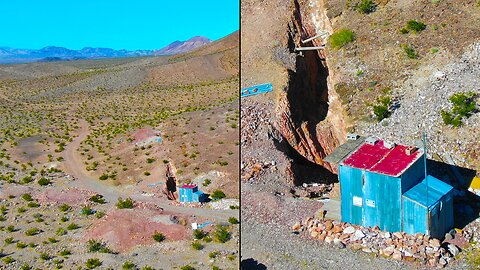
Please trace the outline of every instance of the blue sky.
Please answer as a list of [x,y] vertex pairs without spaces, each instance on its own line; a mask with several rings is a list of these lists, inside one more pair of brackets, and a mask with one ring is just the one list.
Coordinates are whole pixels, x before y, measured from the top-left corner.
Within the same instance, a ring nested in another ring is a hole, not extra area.
[[0,4],[0,47],[7,47],[37,49],[47,46],[59,46],[74,49],[80,49],[84,47],[103,47],[132,50],[139,49],[159,49],[176,40],[185,40],[197,35],[206,36],[214,41],[239,29],[239,0],[185,0],[181,1],[151,0],[40,0],[2,0]]

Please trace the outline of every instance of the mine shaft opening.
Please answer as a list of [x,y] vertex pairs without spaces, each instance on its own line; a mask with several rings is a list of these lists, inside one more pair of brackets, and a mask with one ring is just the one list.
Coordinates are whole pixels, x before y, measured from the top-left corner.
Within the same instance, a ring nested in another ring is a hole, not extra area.
[[[307,47],[316,47],[312,40],[303,44],[299,44],[301,40],[310,37],[309,31],[303,25],[300,7],[295,0],[296,7],[296,11],[291,24],[288,25],[288,40],[287,47],[291,53],[296,53],[294,70],[288,70],[287,100],[290,108],[292,125],[294,129],[303,129],[310,134],[311,142],[307,147],[315,148],[311,153],[324,152],[323,148],[317,137],[317,125],[327,117],[329,107],[328,100],[328,86],[327,79],[329,74],[323,51],[315,50],[302,51],[301,53],[296,52],[295,48],[300,46]],[[314,183],[330,184],[338,182],[338,177],[325,168],[321,165],[311,161],[298,152],[291,144],[287,143],[287,147],[280,147],[284,149],[284,153],[292,159],[291,168],[295,185],[309,184]],[[297,142],[301,140],[297,131],[295,134]]]

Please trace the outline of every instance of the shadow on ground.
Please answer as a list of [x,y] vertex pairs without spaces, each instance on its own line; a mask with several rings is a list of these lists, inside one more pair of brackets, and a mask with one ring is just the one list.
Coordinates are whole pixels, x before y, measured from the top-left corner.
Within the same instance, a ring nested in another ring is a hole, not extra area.
[[243,270],[266,270],[267,268],[266,266],[261,263],[258,262],[252,258],[248,258],[250,259],[242,260],[241,262],[240,269]]

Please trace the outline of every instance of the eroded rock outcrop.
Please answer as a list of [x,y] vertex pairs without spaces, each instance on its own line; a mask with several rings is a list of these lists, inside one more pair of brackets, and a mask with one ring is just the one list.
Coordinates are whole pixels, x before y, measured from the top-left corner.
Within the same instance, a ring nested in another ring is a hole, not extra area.
[[[332,172],[337,171],[334,167],[323,161],[324,157],[330,153],[344,140],[346,133],[346,126],[342,107],[333,88],[329,74],[325,50],[312,50],[299,53],[296,57],[295,70],[289,70],[289,84],[279,97],[276,110],[277,118],[277,127],[285,139],[298,153],[309,161],[322,166]],[[331,27],[326,16],[322,13],[324,9],[320,6],[317,10],[308,3],[296,1],[292,20],[289,25],[289,49],[292,54],[296,47],[310,47],[324,45],[325,41],[320,38],[303,44],[301,40],[317,35],[320,30],[330,31]],[[301,16],[304,14],[313,14],[310,18]]]

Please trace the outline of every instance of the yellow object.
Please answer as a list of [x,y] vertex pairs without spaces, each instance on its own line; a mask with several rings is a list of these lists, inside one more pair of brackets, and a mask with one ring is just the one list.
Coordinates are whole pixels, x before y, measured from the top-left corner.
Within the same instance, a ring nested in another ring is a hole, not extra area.
[[455,228],[455,229],[458,234],[462,234],[463,230],[459,229],[460,228]]
[[470,185],[471,188],[476,189],[480,189],[480,177],[475,176],[472,181]]

